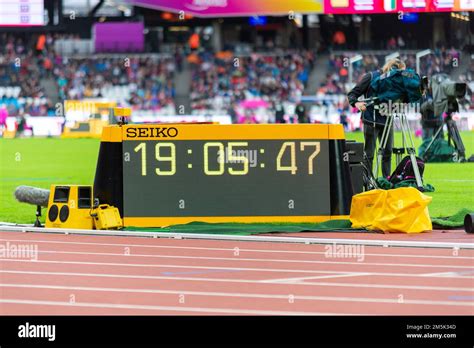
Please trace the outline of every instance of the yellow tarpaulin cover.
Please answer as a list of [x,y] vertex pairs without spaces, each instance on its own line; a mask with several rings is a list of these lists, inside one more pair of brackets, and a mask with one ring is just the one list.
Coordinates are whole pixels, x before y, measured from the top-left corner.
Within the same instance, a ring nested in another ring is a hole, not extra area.
[[361,193],[353,196],[350,214],[350,220],[352,224],[352,228],[365,228],[369,230],[380,230],[387,232],[418,233],[432,229],[432,225],[428,210],[428,205],[433,198],[425,195],[413,187],[404,187],[400,188],[387,190],[373,190]]

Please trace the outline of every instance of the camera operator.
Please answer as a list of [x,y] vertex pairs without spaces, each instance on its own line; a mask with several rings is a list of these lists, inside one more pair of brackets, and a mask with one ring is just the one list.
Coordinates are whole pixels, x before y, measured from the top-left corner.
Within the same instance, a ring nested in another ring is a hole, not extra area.
[[[420,109],[422,117],[421,119],[422,133],[422,138],[423,140],[431,138],[435,135],[436,132],[443,123],[442,117],[437,117],[434,113],[434,109],[433,100],[431,96],[427,96],[422,104]],[[443,139],[443,132],[442,127],[438,136]]]
[[[404,62],[398,59],[390,59],[381,69],[367,73],[363,77],[348,94],[349,104],[361,111],[361,115],[364,126],[364,151],[367,157],[367,167],[372,173],[372,168],[377,139],[381,140],[384,128],[387,120],[386,116],[381,115],[378,109],[372,104],[358,101],[359,96],[364,96],[364,99],[376,97],[370,87],[371,80],[380,75],[388,72],[392,69],[400,69],[404,70],[406,66]],[[382,174],[385,178],[391,176],[391,159],[393,144],[393,127],[389,131],[387,142],[382,158]]]

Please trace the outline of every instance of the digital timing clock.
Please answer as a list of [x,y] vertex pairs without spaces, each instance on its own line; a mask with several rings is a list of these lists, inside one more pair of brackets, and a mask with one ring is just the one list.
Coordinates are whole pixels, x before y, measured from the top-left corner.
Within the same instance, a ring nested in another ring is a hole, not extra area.
[[348,216],[352,193],[348,163],[344,161],[344,133],[341,125],[285,124],[246,125],[187,124],[148,124],[138,125],[109,126],[104,129],[97,167],[94,190],[101,203],[111,204],[119,208],[125,226],[155,227],[195,221],[214,222],[316,222]]

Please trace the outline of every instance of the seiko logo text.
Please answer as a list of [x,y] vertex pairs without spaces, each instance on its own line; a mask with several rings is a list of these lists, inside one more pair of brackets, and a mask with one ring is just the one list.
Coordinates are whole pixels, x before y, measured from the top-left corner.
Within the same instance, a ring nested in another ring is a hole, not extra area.
[[178,130],[174,127],[144,127],[136,128],[132,127],[127,129],[126,134],[128,138],[173,138],[177,136]]

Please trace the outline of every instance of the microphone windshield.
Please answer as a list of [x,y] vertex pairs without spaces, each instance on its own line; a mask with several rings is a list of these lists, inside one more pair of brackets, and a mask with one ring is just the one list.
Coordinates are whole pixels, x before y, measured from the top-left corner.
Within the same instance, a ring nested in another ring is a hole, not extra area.
[[50,190],[44,189],[28,186],[22,186],[17,187],[14,193],[15,198],[20,202],[26,203],[38,206],[46,207],[48,206],[48,202]]

